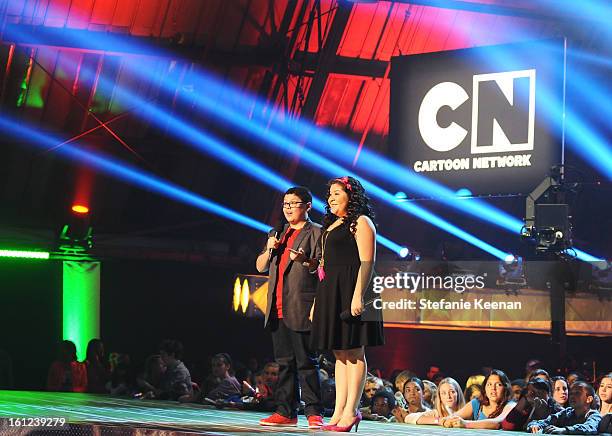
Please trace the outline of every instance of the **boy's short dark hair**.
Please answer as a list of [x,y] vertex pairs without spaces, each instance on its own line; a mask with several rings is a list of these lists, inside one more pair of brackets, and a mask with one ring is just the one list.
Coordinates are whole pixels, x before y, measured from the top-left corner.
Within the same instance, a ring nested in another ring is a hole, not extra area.
[[290,188],[285,192],[284,196],[285,195],[292,194],[297,196],[304,202],[309,203],[307,202],[312,202],[312,195],[309,189],[305,187],[301,186],[298,186]]
[[573,389],[579,388],[585,390],[588,396],[592,396],[593,397],[593,401],[591,402],[590,407],[592,409],[598,408],[596,399],[597,400],[598,396],[596,396],[595,389],[589,383],[582,381],[577,381],[572,384],[570,390]]
[[227,365],[231,368],[233,365],[232,359],[228,353],[219,353],[215,355],[211,358],[212,361],[217,360],[221,360]]
[[396,404],[395,396],[387,389],[385,388],[380,388],[382,389],[377,390],[373,396],[372,396],[370,405],[373,407],[375,402],[376,398],[382,397],[383,398],[387,398],[390,409],[391,410],[395,408]]
[[526,387],[526,384],[524,379],[514,379],[516,380],[512,380],[511,385],[512,386],[516,385],[522,388]]
[[183,354],[183,345],[180,341],[176,340],[169,339],[165,339],[160,343],[159,348],[160,352],[163,351],[169,355],[173,355],[177,359],[181,359]]
[[528,383],[528,385],[532,385],[535,388],[539,390],[546,391],[550,396],[551,392],[551,387],[550,383],[546,380],[541,378],[535,377],[537,378],[531,379]]

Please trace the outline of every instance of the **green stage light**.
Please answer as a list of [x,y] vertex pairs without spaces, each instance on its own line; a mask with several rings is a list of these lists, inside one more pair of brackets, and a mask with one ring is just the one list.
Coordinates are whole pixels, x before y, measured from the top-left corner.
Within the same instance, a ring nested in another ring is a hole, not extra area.
[[100,262],[85,262],[63,261],[63,339],[74,342],[77,349],[77,357],[79,361],[85,360],[87,344],[91,339],[100,338]]
[[0,249],[0,257],[16,258],[31,259],[39,259],[48,260],[50,255],[49,252],[35,251],[14,250]]

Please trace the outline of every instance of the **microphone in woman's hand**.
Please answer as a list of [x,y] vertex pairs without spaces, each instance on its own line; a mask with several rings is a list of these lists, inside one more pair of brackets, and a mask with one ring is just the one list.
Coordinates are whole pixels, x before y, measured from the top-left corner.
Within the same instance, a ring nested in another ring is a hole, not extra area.
[[[351,310],[350,308],[345,310],[340,313],[340,317],[342,321],[348,321],[352,319],[357,319],[362,315],[354,316],[351,314]],[[364,311],[368,306],[372,305],[377,298],[375,298],[364,303]]]

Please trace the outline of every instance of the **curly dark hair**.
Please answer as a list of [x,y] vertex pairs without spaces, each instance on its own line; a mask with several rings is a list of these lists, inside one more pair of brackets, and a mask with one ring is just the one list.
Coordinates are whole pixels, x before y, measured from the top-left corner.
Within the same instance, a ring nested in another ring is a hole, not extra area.
[[[370,204],[369,199],[361,183],[356,179],[350,176],[343,177],[332,179],[327,183],[327,195],[326,200],[328,200],[330,195],[330,190],[333,184],[337,184],[341,185],[343,190],[348,194],[348,206],[347,215],[344,219],[343,225],[348,225],[350,230],[354,234],[356,231],[357,221],[360,216],[364,215],[369,217],[376,227],[374,220],[375,216]],[[337,220],[338,217],[331,212],[328,202],[326,205],[326,212],[323,218],[323,222],[322,226],[324,230]]]
[[486,386],[489,379],[492,375],[498,376],[504,388],[504,393],[495,411],[488,416],[488,418],[494,418],[498,416],[502,413],[503,409],[511,398],[512,394],[511,384],[509,379],[506,374],[502,371],[497,369],[493,369],[485,378],[482,384],[482,388],[481,403],[482,406],[488,406],[490,403],[489,399],[486,394]]

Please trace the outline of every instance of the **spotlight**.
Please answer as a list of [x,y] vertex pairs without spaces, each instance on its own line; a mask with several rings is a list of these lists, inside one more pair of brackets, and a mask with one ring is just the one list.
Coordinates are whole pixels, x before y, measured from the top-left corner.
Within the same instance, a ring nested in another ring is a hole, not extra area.
[[237,277],[234,284],[233,292],[232,305],[234,312],[238,312],[240,306],[241,288],[240,279],[241,278]]
[[238,274],[234,282],[234,287],[232,295],[232,306],[235,313],[247,317],[254,317],[259,318],[263,317],[267,306],[268,280],[268,276],[254,275]]
[[410,250],[406,247],[404,247],[400,248],[398,255],[399,253],[400,258],[405,258],[410,254]]
[[524,269],[523,258],[513,254],[508,254],[505,259],[499,262],[498,267],[498,277],[495,284],[500,288],[516,291],[521,288],[526,287],[527,283],[525,276]]
[[71,212],[68,216],[67,222],[62,229],[59,238],[59,251],[69,254],[82,254],[88,249],[92,248],[93,244],[93,231],[90,222],[89,208],[82,205],[76,204],[71,207]]
[[517,259],[517,257],[516,256],[512,254],[508,254],[504,260],[506,264],[510,264],[514,263]]
[[89,208],[86,206],[80,204],[76,204],[72,206],[71,210],[76,213],[79,214],[85,214],[89,213]]
[[469,189],[465,188],[459,188],[455,193],[456,196],[460,198],[467,198],[473,196],[472,192]]

